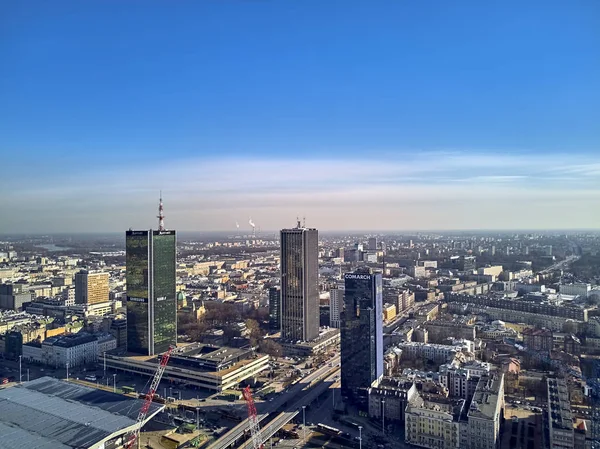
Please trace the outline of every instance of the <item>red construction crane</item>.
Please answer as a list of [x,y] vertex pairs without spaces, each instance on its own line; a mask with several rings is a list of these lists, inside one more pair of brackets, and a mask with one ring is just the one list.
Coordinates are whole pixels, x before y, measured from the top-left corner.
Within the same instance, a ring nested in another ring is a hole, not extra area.
[[248,386],[242,390],[242,393],[247,405],[249,426],[250,426],[251,436],[253,445],[253,449],[263,449],[264,447],[260,434],[260,426],[258,421],[256,408],[254,402],[251,392],[250,387]]
[[139,436],[140,430],[149,410],[166,367],[174,347],[172,346],[164,353],[163,353],[160,359],[159,365],[155,373],[148,391],[145,396],[144,402],[141,407],[136,421],[136,425],[132,431],[125,437],[126,441],[124,447],[128,449],[132,448]]

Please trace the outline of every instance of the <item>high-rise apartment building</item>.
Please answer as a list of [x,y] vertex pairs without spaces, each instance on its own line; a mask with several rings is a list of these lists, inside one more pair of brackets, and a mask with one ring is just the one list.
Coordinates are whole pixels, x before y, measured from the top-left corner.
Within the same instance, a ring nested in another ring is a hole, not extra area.
[[276,332],[280,331],[281,327],[281,291],[280,287],[271,287],[269,290],[269,326],[271,331]]
[[383,320],[382,316],[383,298],[382,277],[381,273],[374,273],[368,269],[360,269],[353,273],[344,274],[345,284],[344,309],[341,315],[341,372],[342,392],[343,396],[350,398],[357,402],[366,404],[367,398],[367,391],[373,382],[381,378],[383,374]]
[[343,308],[345,285],[339,285],[330,290],[330,327],[335,328],[340,328],[341,312]]
[[103,272],[94,272],[85,270],[81,270],[80,272],[75,274],[75,304],[84,304],[91,305],[109,301],[109,273]]
[[291,341],[311,341],[317,338],[319,334],[319,304],[318,281],[318,230],[304,227],[299,221],[297,227],[292,229],[283,229],[280,234],[281,240],[281,324],[282,338]]
[[143,354],[153,355],[164,351],[176,343],[176,231],[135,231],[131,230],[126,232],[126,254],[127,320],[128,324],[127,335],[128,351]]

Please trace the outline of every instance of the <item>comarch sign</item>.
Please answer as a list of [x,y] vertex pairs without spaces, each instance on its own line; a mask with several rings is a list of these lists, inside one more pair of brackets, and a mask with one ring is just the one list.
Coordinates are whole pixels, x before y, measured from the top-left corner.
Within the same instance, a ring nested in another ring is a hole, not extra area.
[[367,280],[371,279],[371,275],[369,274],[346,274],[344,278],[347,279]]

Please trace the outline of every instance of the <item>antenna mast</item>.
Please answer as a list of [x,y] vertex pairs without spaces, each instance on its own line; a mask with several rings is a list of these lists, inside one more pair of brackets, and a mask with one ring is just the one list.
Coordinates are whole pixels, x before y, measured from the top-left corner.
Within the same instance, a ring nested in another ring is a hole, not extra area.
[[162,198],[162,191],[160,192],[159,207],[159,214],[157,217],[159,220],[159,224],[158,229],[159,231],[163,231],[165,230],[164,223],[164,214]]

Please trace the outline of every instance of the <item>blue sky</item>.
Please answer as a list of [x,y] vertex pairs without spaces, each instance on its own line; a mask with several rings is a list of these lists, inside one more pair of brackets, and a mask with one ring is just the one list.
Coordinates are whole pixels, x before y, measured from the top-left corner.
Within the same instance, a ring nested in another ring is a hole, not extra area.
[[[158,192],[164,190],[168,226],[187,230],[230,229],[250,216],[265,230],[292,224],[298,214],[307,216],[307,222],[323,229],[570,228],[600,227],[600,155],[600,4],[596,1],[420,1],[228,0],[177,1],[56,1],[4,2],[0,8],[0,155],[3,167],[0,183],[2,209],[12,213],[0,215],[0,232],[119,230],[153,225]],[[573,213],[555,214],[565,206]]]

